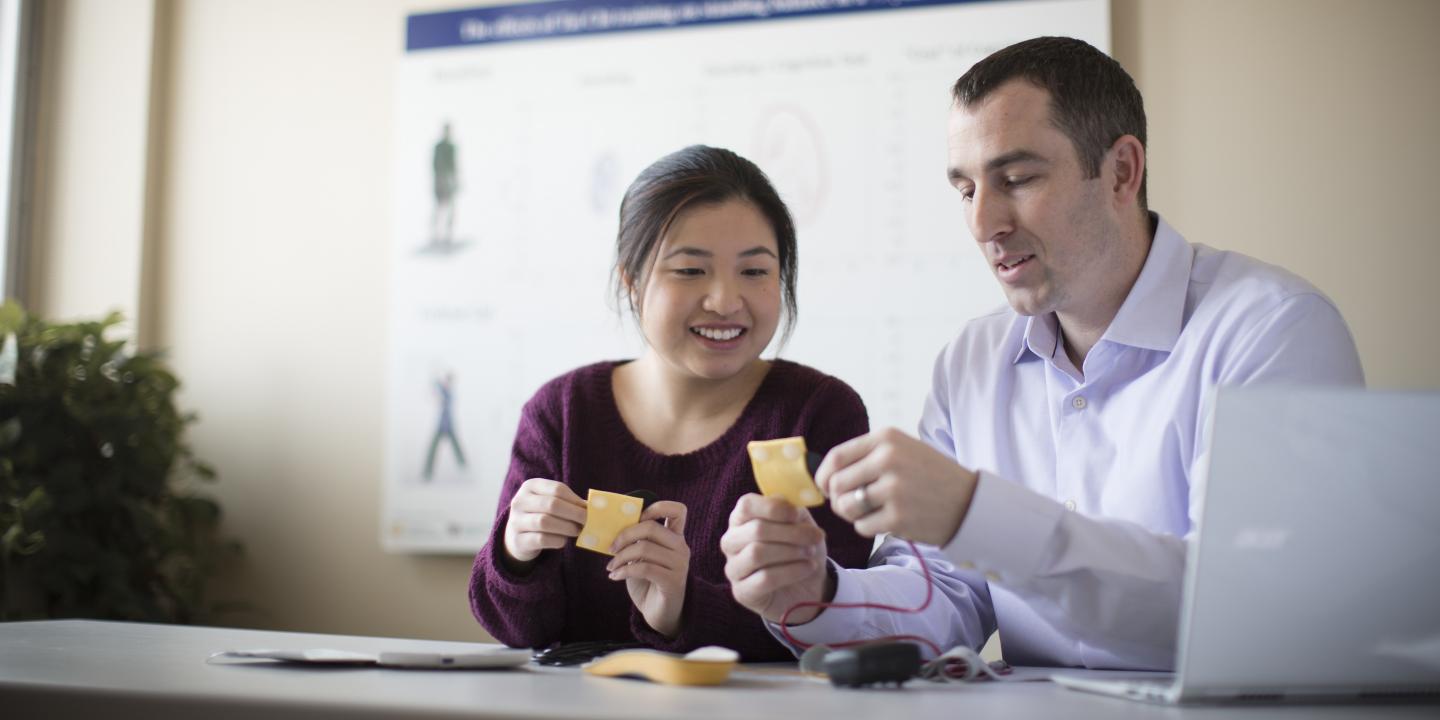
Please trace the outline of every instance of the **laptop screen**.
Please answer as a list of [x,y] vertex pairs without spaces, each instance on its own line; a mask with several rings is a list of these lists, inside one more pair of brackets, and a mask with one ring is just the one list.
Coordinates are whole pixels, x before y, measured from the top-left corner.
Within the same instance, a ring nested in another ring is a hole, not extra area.
[[1343,388],[1224,388],[1217,393],[1212,419],[1209,463],[1198,535],[1190,550],[1177,665],[1184,695],[1285,694],[1440,691],[1440,468],[1435,459],[1440,442],[1440,392],[1380,392]]

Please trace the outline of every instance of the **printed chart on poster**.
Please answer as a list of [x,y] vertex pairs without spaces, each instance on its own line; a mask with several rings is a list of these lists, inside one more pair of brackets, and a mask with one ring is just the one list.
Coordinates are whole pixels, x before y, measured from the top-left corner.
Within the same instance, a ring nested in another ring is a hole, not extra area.
[[790,342],[767,351],[840,377],[862,394],[874,425],[915,429],[938,353],[967,320],[1004,303],[999,288],[966,230],[958,197],[945,180],[945,123],[951,85],[972,63],[997,48],[1036,35],[1071,35],[1109,51],[1109,0],[936,1],[782,0],[667,2],[564,0],[410,15],[397,80],[387,382],[386,473],[380,538],[389,551],[473,552],[488,538],[521,407],[546,380],[582,364],[638,356],[643,346],[636,327],[610,291],[618,208],[623,191],[641,169],[665,154],[696,142],[733,149],[766,170],[796,217],[799,237],[798,322]]

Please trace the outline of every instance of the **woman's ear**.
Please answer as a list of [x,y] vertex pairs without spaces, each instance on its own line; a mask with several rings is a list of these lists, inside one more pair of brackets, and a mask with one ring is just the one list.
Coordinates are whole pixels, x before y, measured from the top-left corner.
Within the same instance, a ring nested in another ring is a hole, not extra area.
[[642,295],[641,291],[637,286],[635,277],[623,266],[617,269],[621,283],[629,302],[630,306],[638,312]]

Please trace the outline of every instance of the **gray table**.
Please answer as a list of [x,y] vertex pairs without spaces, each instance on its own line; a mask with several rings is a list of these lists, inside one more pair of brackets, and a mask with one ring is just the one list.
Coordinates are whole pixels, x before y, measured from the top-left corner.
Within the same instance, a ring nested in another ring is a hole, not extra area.
[[231,718],[409,717],[532,718],[744,718],[877,718],[969,720],[975,718],[1255,718],[1440,717],[1440,705],[1337,705],[1168,708],[1070,692],[1049,683],[942,685],[916,681],[901,689],[838,690],[781,666],[746,667],[725,686],[709,688],[664,687],[639,681],[593,677],[575,670],[529,667],[502,671],[426,670],[280,665],[263,662],[206,664],[206,657],[219,650],[247,648],[325,648],[370,652],[393,650],[461,651],[485,646],[462,643],[73,620],[0,623],[0,716],[7,720],[35,717],[136,718],[176,717]]

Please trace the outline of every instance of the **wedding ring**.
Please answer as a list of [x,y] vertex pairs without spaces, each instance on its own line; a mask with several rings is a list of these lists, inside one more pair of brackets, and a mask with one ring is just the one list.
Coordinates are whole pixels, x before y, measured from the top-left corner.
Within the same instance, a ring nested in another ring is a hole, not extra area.
[[860,509],[860,516],[871,514],[876,509],[870,502],[867,493],[868,484],[857,487],[852,493],[853,499]]

